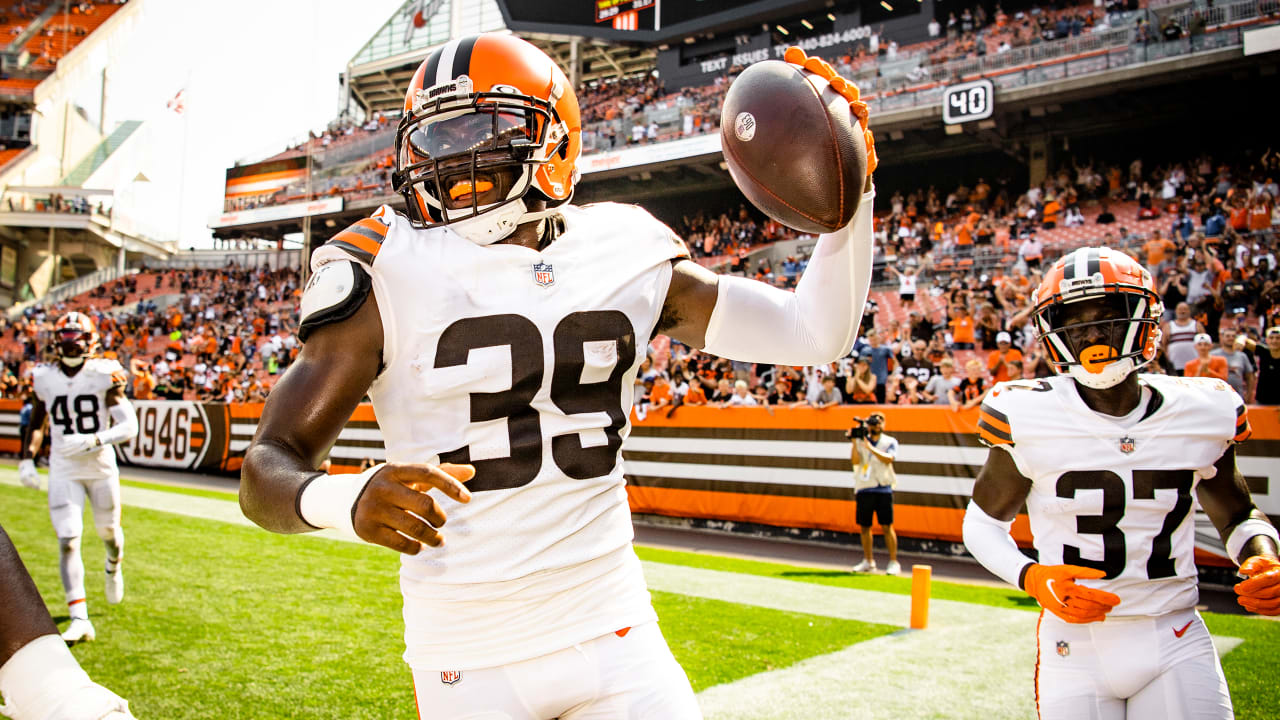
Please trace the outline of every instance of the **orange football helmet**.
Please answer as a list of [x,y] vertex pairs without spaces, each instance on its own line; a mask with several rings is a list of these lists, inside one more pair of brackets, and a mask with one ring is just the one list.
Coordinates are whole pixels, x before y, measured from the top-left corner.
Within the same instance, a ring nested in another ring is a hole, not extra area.
[[[576,95],[563,71],[542,51],[525,41],[509,34],[491,33],[451,40],[431,54],[417,69],[407,89],[402,119],[396,133],[393,188],[405,198],[410,219],[419,226],[447,225],[477,244],[486,245],[508,237],[518,225],[549,214],[531,213],[524,199],[545,200],[549,209],[569,202],[578,179],[577,161],[581,152],[581,119]],[[496,188],[498,200],[481,205],[476,198]]]
[[73,311],[62,316],[55,322],[55,348],[60,361],[67,366],[78,366],[95,351],[99,341],[99,337],[92,319],[86,314]]
[[[1050,363],[1058,373],[1069,374],[1084,386],[1101,389],[1113,386],[1155,358],[1160,338],[1160,323],[1163,307],[1149,271],[1128,255],[1120,251],[1103,247],[1078,249],[1060,258],[1050,267],[1033,295],[1033,320]],[[1073,303],[1099,300],[1106,302],[1113,308],[1109,318],[1090,322],[1065,323],[1063,309]],[[1107,342],[1077,348],[1070,335],[1096,325],[1106,331]]]

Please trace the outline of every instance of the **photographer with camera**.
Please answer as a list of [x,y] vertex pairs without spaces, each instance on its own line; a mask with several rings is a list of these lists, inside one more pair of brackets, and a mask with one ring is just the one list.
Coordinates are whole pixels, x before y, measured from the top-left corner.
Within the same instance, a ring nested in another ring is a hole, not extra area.
[[897,541],[893,526],[893,490],[896,480],[893,464],[898,447],[897,439],[883,433],[885,419],[883,413],[873,412],[866,419],[854,418],[853,427],[845,434],[852,442],[851,459],[854,477],[857,522],[860,527],[864,559],[853,568],[853,572],[870,572],[876,569],[873,552],[872,517],[882,526],[889,555],[886,575],[897,575],[901,571],[897,558]]

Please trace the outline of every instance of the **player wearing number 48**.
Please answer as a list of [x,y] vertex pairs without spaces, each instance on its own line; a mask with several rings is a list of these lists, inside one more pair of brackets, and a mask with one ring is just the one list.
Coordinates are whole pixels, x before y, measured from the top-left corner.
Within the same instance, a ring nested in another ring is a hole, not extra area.
[[50,456],[48,494],[50,516],[60,546],[60,567],[71,623],[61,636],[69,643],[95,639],[95,631],[89,619],[83,567],[80,550],[85,500],[91,503],[96,532],[106,545],[105,594],[108,603],[117,604],[123,600],[124,582],[122,567],[124,540],[121,519],[119,475],[113,445],[133,438],[138,430],[136,414],[124,394],[126,375],[116,360],[93,357],[99,340],[92,319],[82,313],[72,312],[61,317],[55,325],[56,363],[37,366],[31,377],[36,399],[30,420],[33,430],[28,447],[23,447],[18,476],[24,485],[37,489],[40,483],[34,461],[43,444],[45,419],[50,429]]
[[[1046,354],[1060,376],[1036,381],[1017,380],[996,384],[980,408],[979,438],[992,448],[977,481],[964,520],[964,540],[971,553],[990,571],[1033,596],[1044,609],[1038,626],[1037,703],[1041,718],[1178,718],[1216,720],[1233,717],[1230,696],[1210,635],[1195,608],[1198,599],[1193,496],[1208,514],[1244,580],[1235,586],[1242,606],[1251,612],[1280,616],[1280,573],[1276,530],[1255,507],[1235,460],[1234,445],[1251,435],[1247,412],[1241,398],[1222,380],[1138,373],[1156,355],[1162,306],[1148,271],[1125,253],[1105,248],[1080,248],[1052,265],[1033,296],[1033,318]],[[1023,556],[1008,533],[1015,515],[1026,504],[1038,562]]]
[[[273,389],[244,462],[240,498],[245,515],[269,530],[288,534],[330,527],[401,552],[406,647],[421,717],[616,718],[683,720],[700,716],[688,680],[665,646],[634,550],[620,448],[628,430],[633,384],[649,339],[659,331],[694,347],[737,360],[795,365],[821,365],[847,353],[855,338],[872,270],[871,182],[850,224],[820,238],[796,293],[713,273],[689,259],[683,240],[641,208],[623,204],[570,205],[581,147],[578,101],[564,73],[539,49],[511,35],[488,34],[451,41],[428,57],[411,81],[396,139],[394,184],[407,202],[407,216],[385,207],[337,235],[315,253],[301,306],[299,359]],[[367,392],[385,439],[387,460],[358,475],[321,475],[316,469]]]

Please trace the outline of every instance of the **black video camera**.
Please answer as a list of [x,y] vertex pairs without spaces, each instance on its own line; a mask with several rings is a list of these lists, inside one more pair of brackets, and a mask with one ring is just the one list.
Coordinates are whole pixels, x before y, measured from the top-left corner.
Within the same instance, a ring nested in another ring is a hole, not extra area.
[[863,419],[855,417],[853,419],[851,428],[846,433],[846,438],[851,439],[860,439],[868,437],[868,431]]

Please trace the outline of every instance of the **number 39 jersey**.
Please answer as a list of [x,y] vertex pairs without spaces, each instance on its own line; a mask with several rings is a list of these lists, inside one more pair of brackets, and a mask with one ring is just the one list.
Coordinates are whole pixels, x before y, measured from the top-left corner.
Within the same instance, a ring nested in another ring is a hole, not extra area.
[[668,292],[672,259],[688,255],[683,242],[664,225],[637,207],[609,203],[564,209],[564,232],[542,251],[506,244],[479,247],[445,228],[414,229],[406,219],[383,208],[372,218],[387,230],[369,270],[384,329],[384,370],[369,390],[390,462],[471,463],[477,468],[467,505],[434,493],[448,515],[445,546],[403,558],[401,575],[405,601],[407,659],[412,665],[450,669],[491,666],[554,651],[654,617],[630,542],[633,535],[619,451],[629,427],[633,383]]
[[1106,571],[1105,579],[1081,582],[1117,594],[1121,599],[1112,616],[1155,615],[1195,606],[1198,599],[1192,511],[1194,491],[1201,478],[1214,476],[1216,463],[1231,442],[1245,439],[1250,433],[1243,400],[1223,381],[1205,378],[1180,378],[1145,374],[1139,379],[1151,395],[1137,423],[1120,422],[1092,411],[1079,396],[1073,380],[1066,376],[998,383],[981,406],[978,435],[985,444],[1007,450],[1032,486],[1025,504],[1040,563],[1081,565]]
[[63,437],[70,434],[90,434],[105,430],[112,424],[105,399],[107,391],[114,386],[125,384],[124,370],[116,360],[89,357],[75,375],[68,377],[58,364],[42,364],[33,369],[31,377],[34,392],[46,407],[50,431],[50,475],[57,478],[84,480],[98,479],[114,475],[118,472],[114,446],[105,445],[93,451],[68,458],[62,454]]

